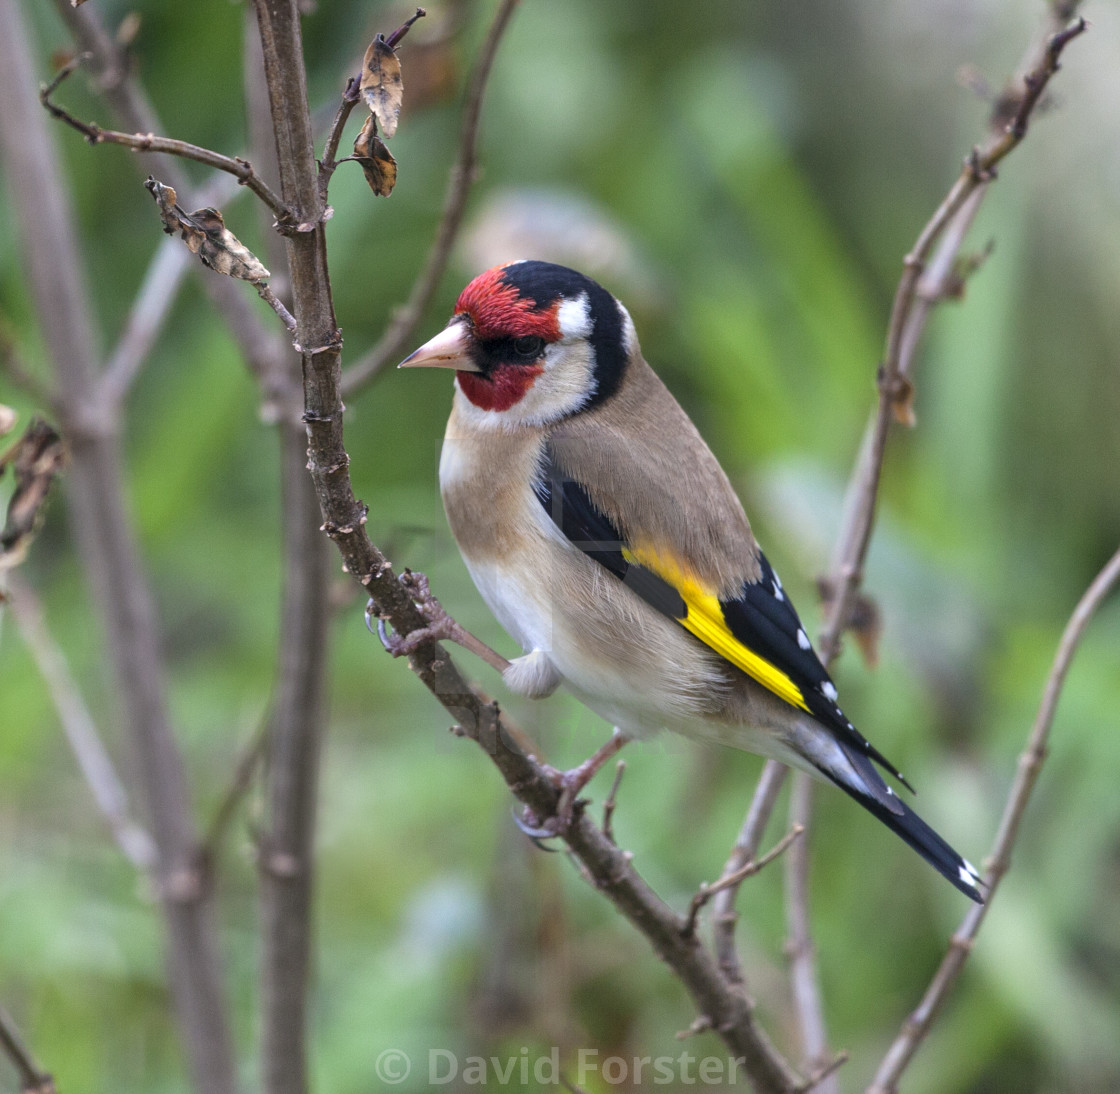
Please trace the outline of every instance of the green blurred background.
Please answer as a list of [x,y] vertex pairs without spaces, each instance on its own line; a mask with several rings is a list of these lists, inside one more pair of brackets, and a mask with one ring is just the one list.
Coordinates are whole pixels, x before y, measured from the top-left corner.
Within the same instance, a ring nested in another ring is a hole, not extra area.
[[[441,327],[462,284],[486,265],[532,253],[594,274],[630,306],[648,357],[699,425],[741,492],[762,542],[808,622],[818,620],[813,578],[826,567],[845,483],[872,400],[889,303],[904,254],[984,129],[988,108],[967,65],[998,89],[1042,20],[1043,3],[943,0],[670,3],[666,0],[524,0],[495,65],[480,142],[483,167],[460,248],[417,342]],[[867,584],[886,620],[880,667],[870,672],[852,645],[835,670],[847,713],[919,788],[922,814],[974,861],[985,856],[1063,624],[1082,590],[1120,541],[1120,12],[1097,2],[1024,146],[1002,168],[969,245],[996,247],[964,297],[935,315],[918,371],[917,430],[893,436]],[[428,1049],[491,1057],[593,1049],[623,1056],[723,1053],[715,1037],[674,1041],[695,1015],[682,989],[562,855],[540,855],[512,826],[509,794],[478,747],[447,734],[448,716],[364,628],[360,602],[347,598],[334,630],[330,731],[323,778],[314,1014],[315,1088],[340,1094],[380,1089],[373,1064],[390,1047],[412,1055],[415,1074],[398,1089],[424,1089]],[[1053,748],[1008,876],[963,979],[903,1087],[921,1093],[1120,1090],[1120,732],[1120,602],[1103,608],[1072,671],[1054,729]],[[270,700],[279,595],[277,444],[252,381],[193,279],[131,397],[127,438],[131,499],[162,615],[173,705],[200,819],[209,818]],[[163,983],[159,921],[133,870],[121,860],[75,767],[45,688],[9,617],[0,619],[0,997],[63,1090],[186,1090]],[[821,791],[813,840],[813,914],[831,1043],[851,1051],[842,1086],[859,1090],[931,974],[966,901],[843,795]],[[407,105],[393,149],[401,176],[391,199],[374,199],[357,168],[343,165],[332,184],[331,273],[349,362],[373,343],[424,259],[454,152],[462,83],[494,4],[433,2],[402,48]],[[451,386],[446,374],[387,374],[348,403],[347,440],[372,535],[397,565],[423,569],[453,614],[505,653],[514,652],[475,594],[443,523],[435,471]],[[718,876],[754,787],[757,759],[670,740],[629,749],[615,829],[657,891],[682,910],[698,883]],[[136,64],[170,134],[236,154],[246,141],[239,96],[244,10],[223,0],[174,5],[91,0],[110,26],[139,11]],[[109,348],[162,234],[132,157],[56,126],[85,238],[87,274]],[[124,774],[130,771],[94,620],[59,495],[26,568]],[[223,943],[247,1085],[256,1083],[256,913],[252,795],[223,853],[219,877]],[[781,869],[773,867],[743,889],[740,939],[752,990],[779,1043],[796,1053],[784,965]],[[411,7],[322,0],[304,22],[312,97],[327,113],[373,32],[392,30]],[[608,727],[562,696],[538,705],[502,697],[555,763],[574,763],[600,743]],[[7,193],[0,187],[0,310],[24,357],[45,369]],[[67,36],[47,5],[28,3],[43,77]],[[83,118],[111,119],[79,76],[61,96]],[[263,237],[245,197],[226,207],[227,224],[253,246]],[[1,375],[4,401],[29,414],[35,402]],[[494,674],[460,653],[462,666],[501,697]],[[16,1076],[0,1062],[0,1090],[16,1090]],[[440,23],[463,20],[441,47]]]

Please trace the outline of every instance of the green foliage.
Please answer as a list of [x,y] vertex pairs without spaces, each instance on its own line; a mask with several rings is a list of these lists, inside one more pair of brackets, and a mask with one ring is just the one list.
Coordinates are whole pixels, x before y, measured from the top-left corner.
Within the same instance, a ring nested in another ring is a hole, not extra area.
[[[889,303],[904,254],[983,127],[985,108],[953,85],[956,68],[973,61],[997,80],[1015,63],[1037,13],[1011,5],[933,19],[922,4],[799,5],[798,17],[726,0],[687,13],[678,3],[525,0],[501,51],[486,105],[477,214],[511,188],[579,195],[609,220],[628,258],[591,270],[631,306],[647,356],[694,416],[742,490],[762,539],[807,619],[838,521],[840,498],[870,405]],[[893,439],[867,587],[885,616],[881,667],[870,672],[850,647],[836,671],[846,710],[919,787],[921,812],[974,860],[988,847],[1062,627],[1078,595],[1120,539],[1118,335],[1114,316],[1116,209],[1100,199],[1116,135],[1089,137],[1108,69],[1103,21],[1065,60],[1058,102],[1003,168],[973,238],[997,245],[965,296],[935,317],[917,378],[918,431]],[[333,633],[332,718],[322,793],[314,1034],[316,1088],[338,1094],[378,1089],[373,1065],[386,1048],[409,1053],[417,1071],[400,1089],[424,1090],[429,1048],[502,1059],[560,1051],[573,1079],[578,1048],[626,1057],[680,1054],[674,1034],[695,1018],[680,987],[561,855],[541,856],[513,831],[507,791],[478,748],[447,734],[447,715],[367,631],[350,592]],[[132,504],[162,613],[174,706],[200,818],[208,818],[270,699],[280,591],[276,445],[251,381],[205,296],[189,285],[131,400],[127,441]],[[1053,749],[1008,880],[948,1011],[911,1073],[914,1091],[1103,1091],[1120,1088],[1120,931],[1117,927],[1120,614],[1114,604],[1098,619],[1073,670],[1054,730]],[[149,897],[115,853],[10,618],[0,625],[0,995],[63,1090],[186,1090],[162,981],[159,928]],[[833,1045],[851,1048],[844,1088],[856,1090],[922,991],[965,902],[842,795],[822,789],[813,839],[813,915]],[[422,569],[455,617],[507,654],[513,650],[474,592],[442,521],[435,469],[451,384],[435,371],[386,375],[348,403],[347,440],[372,535],[397,565]],[[349,363],[357,359],[405,296],[434,230],[457,131],[457,95],[409,109],[410,58],[435,20],[419,23],[401,51],[407,102],[392,148],[401,172],[392,198],[373,199],[358,169],[343,164],[332,185],[331,270]],[[757,761],[667,740],[629,749],[615,830],[655,888],[681,910],[698,884],[718,876],[752,791]],[[216,0],[173,6],[143,0],[135,56],[169,134],[238,154],[245,142],[238,95],[241,9]],[[110,346],[161,232],[130,153],[86,146],[61,126],[52,133],[70,171],[104,343]],[[27,569],[125,777],[132,782],[95,618],[65,536],[65,497],[57,496]],[[247,1082],[255,1078],[253,793],[219,861],[223,941]],[[784,969],[781,870],[775,865],[742,891],[740,937],[752,990],[780,1044],[793,1044]],[[407,10],[322,0],[306,21],[311,87],[327,116],[374,29],[390,30]],[[502,700],[557,764],[583,759],[608,729],[561,695],[541,705]],[[0,309],[27,361],[45,374],[8,204],[0,204]],[[462,253],[422,328],[433,332],[474,267]],[[450,56],[462,76],[490,5],[465,5],[468,20]],[[254,214],[244,197],[224,210],[231,230],[253,241]],[[65,35],[39,13],[40,73]],[[72,81],[63,98],[108,124],[107,108]],[[712,1034],[684,1043],[696,1056],[723,1054]],[[33,402],[5,382],[3,400],[27,412]],[[486,689],[502,692],[487,668],[469,664]],[[99,4],[109,22],[126,8]],[[16,1083],[0,1064],[0,1091]]]

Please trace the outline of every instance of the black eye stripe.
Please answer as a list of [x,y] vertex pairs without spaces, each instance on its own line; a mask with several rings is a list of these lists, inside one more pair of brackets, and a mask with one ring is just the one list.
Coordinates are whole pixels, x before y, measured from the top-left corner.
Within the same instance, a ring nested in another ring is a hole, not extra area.
[[542,355],[547,344],[545,340],[538,336],[522,336],[485,339],[477,342],[472,357],[483,371],[489,371],[503,364],[524,365],[535,363]]

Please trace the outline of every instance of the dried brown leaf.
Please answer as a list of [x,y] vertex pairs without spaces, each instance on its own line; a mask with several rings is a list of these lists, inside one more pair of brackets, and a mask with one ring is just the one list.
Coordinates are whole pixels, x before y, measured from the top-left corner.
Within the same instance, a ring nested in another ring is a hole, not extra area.
[[[883,627],[881,613],[876,603],[870,596],[860,593],[855,596],[841,630],[851,632],[868,667],[876,668],[879,660],[879,645]],[[823,611],[828,614],[836,596],[836,586],[829,578],[821,576],[816,583]]]
[[896,386],[892,398],[891,407],[895,420],[900,424],[911,428],[916,425],[916,416],[913,408],[915,393],[915,389],[913,384],[908,378],[899,376],[896,382]]
[[371,116],[367,119],[354,143],[353,159],[360,164],[370,188],[379,196],[390,196],[397,177],[397,167],[395,159],[377,135],[375,119]]
[[11,465],[16,479],[15,489],[9,502],[5,525],[0,534],[0,570],[12,568],[22,562],[33,539],[50,486],[65,462],[65,450],[60,436],[54,428],[41,419],[34,419],[23,436],[0,460],[0,474]]
[[188,214],[177,203],[177,194],[173,187],[167,186],[150,176],[145,184],[159,207],[164,230],[168,234],[179,234],[191,251],[197,254],[203,263],[218,273],[256,283],[267,280],[271,275],[261,262],[226,228],[220,211],[211,207],[200,209]]
[[851,612],[849,626],[863,657],[865,664],[870,668],[875,669],[879,662],[879,645],[882,632],[882,620],[880,611],[874,600],[863,594],[858,594],[855,599]]
[[400,60],[380,33],[367,49],[363,60],[360,85],[361,95],[372,115],[376,117],[386,138],[390,138],[396,133],[403,96]]

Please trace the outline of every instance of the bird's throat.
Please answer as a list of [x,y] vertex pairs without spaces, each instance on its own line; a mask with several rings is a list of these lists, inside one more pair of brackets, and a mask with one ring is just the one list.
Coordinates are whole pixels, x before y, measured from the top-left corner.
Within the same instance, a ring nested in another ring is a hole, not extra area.
[[483,410],[501,412],[509,409],[520,401],[527,393],[535,381],[544,371],[543,365],[517,365],[501,364],[487,373],[457,371],[456,375],[461,392],[474,405]]

